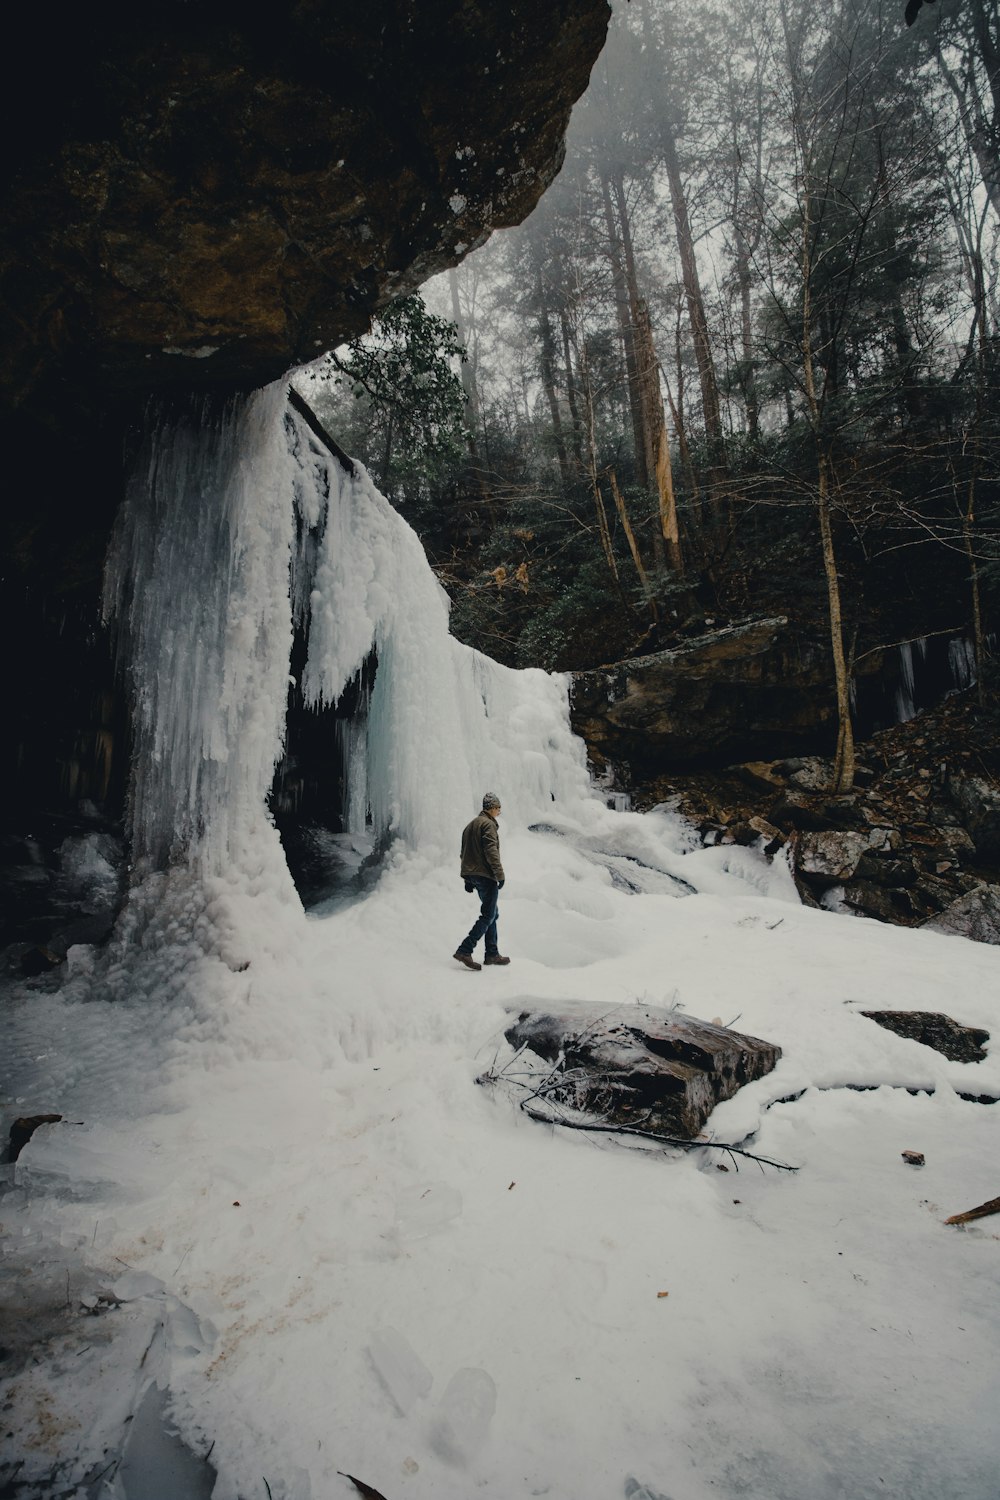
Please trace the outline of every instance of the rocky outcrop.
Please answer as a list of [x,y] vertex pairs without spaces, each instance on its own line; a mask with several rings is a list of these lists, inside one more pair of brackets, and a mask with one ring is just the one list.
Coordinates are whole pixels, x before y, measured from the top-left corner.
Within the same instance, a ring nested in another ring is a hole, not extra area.
[[[830,754],[838,736],[830,637],[818,622],[776,614],[746,618],[680,640],[667,649],[572,673],[574,727],[586,741],[596,769],[613,771],[617,787],[630,790],[656,776],[740,762]],[[969,684],[949,664],[964,659],[965,637],[919,639],[917,654],[888,646],[863,651],[855,661],[852,682],[852,713],[857,740],[915,714],[915,702],[923,709]],[[991,806],[982,786],[968,782],[967,796],[982,803],[982,836],[1000,849],[1000,796],[994,783]],[[789,778],[793,793],[815,791],[807,770]],[[793,596],[795,587],[786,581],[785,596]]]
[[991,789],[997,786],[1000,754],[996,704],[981,707],[971,691],[859,745],[855,787],[847,794],[832,793],[833,763],[814,756],[747,762],[713,772],[660,777],[632,793],[638,809],[663,801],[693,821],[705,843],[754,845],[770,860],[783,847],[803,903],[902,925],[922,925],[989,943],[1000,943],[1000,868],[990,852]]
[[121,811],[130,733],[98,607],[102,565],[128,461],[148,420],[149,397],[204,421],[234,392],[259,386],[365,330],[374,311],[529,212],[559,167],[570,106],[583,90],[606,33],[608,0],[349,0],[304,0],[270,9],[217,0],[152,0],[140,6],[112,0],[96,9],[16,6],[4,20],[6,57],[0,176],[0,436],[4,457],[5,502],[0,519],[0,630],[11,648],[0,753],[8,816],[24,832],[39,808],[69,814],[83,798]]
[[835,735],[836,711],[827,646],[799,638],[783,616],[746,621],[703,634],[672,649],[572,675],[573,727],[585,740],[596,766],[613,765],[619,784],[628,786],[665,772],[814,749]]
[[554,1066],[538,1097],[600,1118],[603,1123],[652,1134],[664,1134],[690,1139],[698,1134],[716,1105],[734,1094],[745,1084],[772,1071],[782,1053],[777,1046],[677,1012],[639,1006],[615,1009],[583,1003],[565,1012],[524,1011],[504,1034],[514,1048],[523,1047]]
[[52,400],[56,379],[133,390],[165,386],[254,388],[364,330],[379,306],[458,260],[496,227],[521,222],[559,168],[570,107],[583,90],[605,35],[607,0],[506,0],[368,0],[308,0],[274,10],[210,0],[192,6],[154,0],[147,6],[65,14],[56,25],[44,12],[19,16],[5,38],[10,57],[42,57],[50,84],[43,103],[25,88],[32,129],[9,133],[1,247],[2,393],[19,408],[42,386]]

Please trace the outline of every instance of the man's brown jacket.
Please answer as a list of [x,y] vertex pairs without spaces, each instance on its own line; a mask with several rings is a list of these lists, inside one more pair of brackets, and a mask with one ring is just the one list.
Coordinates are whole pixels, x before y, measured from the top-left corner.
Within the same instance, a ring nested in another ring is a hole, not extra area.
[[485,878],[501,882],[505,879],[499,851],[499,833],[496,821],[484,812],[476,816],[465,828],[462,835],[461,858],[461,875],[463,879]]

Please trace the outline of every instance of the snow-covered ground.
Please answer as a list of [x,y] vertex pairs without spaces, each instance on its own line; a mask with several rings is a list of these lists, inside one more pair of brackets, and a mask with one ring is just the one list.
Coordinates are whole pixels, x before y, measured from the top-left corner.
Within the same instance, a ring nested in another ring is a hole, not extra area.
[[[3,1275],[46,1336],[3,1391],[0,1436],[25,1494],[195,1500],[205,1477],[180,1478],[146,1438],[149,1385],[157,1381],[186,1444],[216,1469],[215,1500],[333,1500],[356,1493],[350,1473],[393,1500],[466,1500],[474,1493],[559,1500],[835,1499],[992,1500],[1000,1493],[998,1219],[956,1230],[942,1219],[997,1195],[999,1109],[959,1097],[1000,1094],[1000,1044],[980,1063],[959,1065],[860,1016],[865,1008],[938,1010],[1000,1033],[1000,952],[962,939],[802,909],[785,867],[746,849],[698,849],[673,817],[611,812],[590,793],[558,678],[505,672],[448,641],[443,603],[406,530],[363,477],[340,488],[336,550],[318,563],[309,592],[327,667],[313,663],[316,696],[333,699],[375,639],[381,662],[361,775],[377,821],[397,839],[375,890],[302,914],[253,786],[266,787],[275,750],[274,705],[289,634],[275,582],[293,544],[292,526],[253,511],[253,496],[282,490],[281,408],[271,392],[237,501],[246,560],[225,577],[230,614],[181,745],[147,691],[136,804],[150,817],[149,865],[169,834],[162,798],[185,796],[187,851],[164,877],[142,869],[111,952],[74,949],[61,988],[28,985],[5,1001],[4,1108],[8,1117],[57,1110],[66,1123],[40,1129],[5,1178]],[[705,1149],[686,1154],[541,1126],[475,1078],[509,1055],[503,1028],[522,1005],[553,1001],[676,1006],[781,1044],[778,1069],[715,1111],[706,1133],[799,1167],[786,1174]],[[503,798],[501,944],[512,965],[470,974],[449,957],[475,915],[457,877],[457,836],[486,789]],[[164,680],[185,621],[175,631],[132,631],[135,683]],[[144,588],[188,619],[179,584],[174,603],[150,535]],[[332,644],[338,615],[354,628],[349,649]],[[254,668],[233,692],[233,665],[249,652]],[[904,1149],[926,1153],[923,1168],[903,1164]]]

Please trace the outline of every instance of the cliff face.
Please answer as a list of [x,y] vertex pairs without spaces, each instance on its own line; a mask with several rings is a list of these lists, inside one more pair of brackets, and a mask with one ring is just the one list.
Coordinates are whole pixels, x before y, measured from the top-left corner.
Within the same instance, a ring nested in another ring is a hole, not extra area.
[[0,419],[7,496],[0,526],[0,629],[11,643],[7,727],[0,739],[0,775],[15,822],[30,808],[67,808],[83,797],[120,807],[127,729],[97,608],[102,562],[128,459],[152,395],[170,404],[217,400],[261,385],[366,329],[374,311],[479,245],[491,230],[523,219],[559,168],[570,107],[583,90],[607,29],[608,0],[293,0],[264,10],[230,0],[108,1],[55,16],[40,6],[18,6],[5,25],[6,75],[0,97]]
[[81,14],[53,35],[41,35],[31,15],[17,20],[9,54],[24,65],[22,109],[8,97],[7,110],[33,122],[8,140],[0,252],[0,321],[4,330],[0,390],[6,405],[39,404],[86,382],[129,392],[165,386],[256,387],[361,331],[383,303],[457,261],[494,228],[523,220],[560,166],[564,127],[604,39],[607,0],[364,0],[308,0],[263,11],[218,0],[154,2]]

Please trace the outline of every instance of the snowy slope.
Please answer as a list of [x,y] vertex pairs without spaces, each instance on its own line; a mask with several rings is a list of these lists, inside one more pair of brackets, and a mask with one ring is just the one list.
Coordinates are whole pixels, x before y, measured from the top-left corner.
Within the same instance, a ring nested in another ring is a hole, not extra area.
[[[355,1495],[346,1471],[395,1500],[546,1495],[556,1500],[890,1497],[990,1500],[998,1493],[998,1219],[957,1231],[942,1218],[997,1194],[999,1110],[958,1095],[1000,1095],[1000,1050],[975,1065],[957,1065],[860,1017],[863,1008],[943,1009],[966,1023],[1000,1030],[1000,954],[989,947],[800,908],[786,869],[747,849],[699,850],[671,817],[610,812],[590,793],[559,678],[507,672],[448,639],[445,603],[408,528],[369,484],[329,466],[271,390],[212,434],[162,433],[137,478],[110,574],[141,713],[134,809],[144,822],[133,895],[110,954],[75,948],[62,988],[27,987],[12,997],[3,1096],[9,1115],[59,1110],[69,1123],[40,1130],[6,1177],[4,1267],[53,1336],[6,1386],[3,1437],[26,1494],[65,1493],[142,1500],[201,1493],[127,1440],[151,1380],[163,1385],[184,1440],[216,1468],[215,1500]],[[505,1056],[508,1011],[532,1000],[674,1005],[780,1043],[778,1069],[715,1111],[708,1133],[801,1168],[782,1174],[708,1149],[685,1155],[543,1128],[474,1079]],[[279,743],[293,606],[311,613],[309,692],[331,702],[375,642],[381,663],[358,777],[393,850],[374,892],[303,914],[262,806]],[[503,797],[501,943],[512,965],[471,975],[449,958],[475,913],[456,876],[458,834],[487,788]],[[197,614],[207,589],[224,604],[221,629]],[[200,664],[185,696],[174,680],[178,661]],[[923,1169],[901,1163],[905,1148],[926,1152]],[[120,1304],[83,1305],[113,1286]],[[150,873],[169,845],[170,873]],[[179,503],[197,481],[201,505]]]

